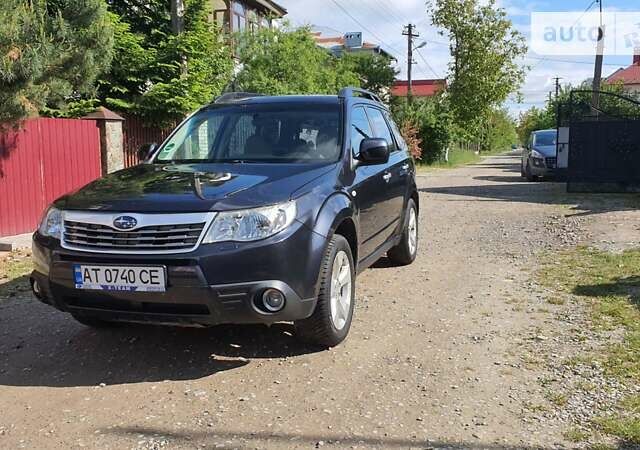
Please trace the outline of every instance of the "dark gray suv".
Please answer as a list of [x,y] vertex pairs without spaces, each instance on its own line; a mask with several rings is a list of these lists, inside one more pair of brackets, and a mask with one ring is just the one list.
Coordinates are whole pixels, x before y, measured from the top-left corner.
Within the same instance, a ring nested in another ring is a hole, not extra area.
[[226,323],[269,323],[293,320],[300,338],[324,346],[335,346],[348,335],[355,305],[355,275],[386,254],[394,264],[407,265],[415,259],[418,246],[418,194],[415,182],[415,167],[405,144],[387,109],[374,94],[348,87],[335,96],[260,96],[253,94],[227,94],[189,116],[161,146],[149,145],[143,150],[145,163],[107,176],[53,202],[33,239],[35,269],[31,277],[34,293],[40,300],[72,315],[79,321],[90,326],[104,326],[116,321],[199,326]]

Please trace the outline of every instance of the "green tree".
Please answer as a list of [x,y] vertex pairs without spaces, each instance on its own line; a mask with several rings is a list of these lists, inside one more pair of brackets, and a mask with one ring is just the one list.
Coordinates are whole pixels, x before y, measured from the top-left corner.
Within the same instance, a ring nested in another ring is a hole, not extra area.
[[526,53],[527,49],[523,35],[512,28],[512,23],[507,19],[505,9],[497,8],[495,0],[436,0],[431,7],[433,14],[433,24],[443,29],[450,39],[450,48],[453,59],[449,67],[449,93],[452,112],[458,125],[481,137],[486,131],[486,123],[492,111],[506,100],[509,94],[519,89],[524,79],[525,70],[516,63],[516,59]]
[[[571,115],[578,119],[588,117],[595,114],[591,107],[592,101],[592,83],[588,79],[575,88],[569,84],[562,86],[557,99],[553,98],[545,103],[543,108],[532,107],[520,115],[517,128],[519,138],[521,143],[526,143],[531,132],[537,130],[555,128],[558,121],[557,116],[559,112],[561,125],[566,125]],[[599,115],[612,118],[640,118],[640,108],[638,104],[640,100],[640,95],[624,92],[623,86],[619,84],[611,85],[604,82],[601,86],[600,107]],[[574,90],[573,97],[571,104],[571,94]]]
[[317,46],[309,30],[305,28],[295,30],[265,29],[241,36],[239,40],[239,56],[242,68],[235,81],[235,88],[241,90],[269,94],[336,94],[340,88],[347,86],[360,86],[358,75],[352,71],[350,62],[335,57]]
[[411,104],[402,99],[396,99],[392,105],[392,111],[394,118],[402,129],[417,128],[417,138],[420,142],[421,154],[418,159],[428,164],[435,162],[442,158],[454,139],[454,127],[447,96],[442,95],[430,98],[416,98]]
[[161,125],[173,123],[220,94],[231,78],[233,67],[231,51],[217,28],[208,20],[208,0],[186,0],[180,33],[176,34],[172,32],[169,1],[161,0],[109,0],[115,32],[116,52],[111,70],[99,82],[98,99],[108,107],[123,112],[141,116],[150,123]]
[[66,110],[68,103],[91,93],[97,77],[108,68],[112,57],[113,41],[113,32],[103,0],[4,0],[0,8],[0,108],[0,123],[13,123],[50,109]]
[[344,53],[341,57],[344,63],[349,67],[351,71],[355,72],[360,80],[361,87],[375,93],[385,101],[389,101],[390,97],[390,89],[398,73],[398,71],[392,66],[390,58],[382,55],[378,55],[370,53],[358,52],[356,53]]

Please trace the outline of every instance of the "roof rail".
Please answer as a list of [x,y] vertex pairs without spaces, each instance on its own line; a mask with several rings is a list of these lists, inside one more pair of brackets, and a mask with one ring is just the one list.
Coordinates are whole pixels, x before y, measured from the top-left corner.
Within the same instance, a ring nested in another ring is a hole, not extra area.
[[245,92],[230,92],[222,94],[214,99],[214,103],[221,103],[225,102],[236,101],[250,98],[255,97],[264,96],[264,94]]
[[354,87],[346,87],[341,89],[338,95],[340,98],[355,97],[357,96],[354,94],[360,94],[361,97],[367,98],[374,101],[379,103],[383,103],[379,96],[378,96],[372,92],[367,90]]

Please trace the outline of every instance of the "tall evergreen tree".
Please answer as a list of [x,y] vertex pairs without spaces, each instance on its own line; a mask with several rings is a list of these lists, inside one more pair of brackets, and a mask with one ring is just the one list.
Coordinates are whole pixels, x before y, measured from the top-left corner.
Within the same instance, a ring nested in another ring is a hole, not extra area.
[[69,101],[91,93],[97,77],[109,67],[112,56],[113,42],[113,30],[107,18],[106,6],[103,0],[3,0],[0,6],[0,101],[0,124],[14,123],[48,108],[64,108]]

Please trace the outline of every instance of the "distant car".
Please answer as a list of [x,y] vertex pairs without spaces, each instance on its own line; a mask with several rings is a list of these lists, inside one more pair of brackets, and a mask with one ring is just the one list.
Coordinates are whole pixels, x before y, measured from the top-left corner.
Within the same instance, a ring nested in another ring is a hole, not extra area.
[[534,181],[541,177],[547,177],[556,175],[557,167],[557,150],[556,146],[557,138],[557,132],[554,128],[549,130],[541,130],[532,132],[527,144],[523,150],[521,164],[521,175],[529,181]]
[[406,144],[386,108],[373,93],[347,87],[335,96],[261,96],[243,93],[228,94],[195,112],[157,149],[150,145],[142,151],[145,163],[109,175],[53,202],[33,238],[35,269],[30,280],[38,299],[70,314],[82,324],[99,327],[114,322],[140,322],[181,325],[201,325],[294,322],[300,339],[323,346],[335,346],[347,336],[354,313],[355,276],[385,254],[393,264],[408,265],[416,258],[418,246],[418,193],[415,181],[415,166]]

